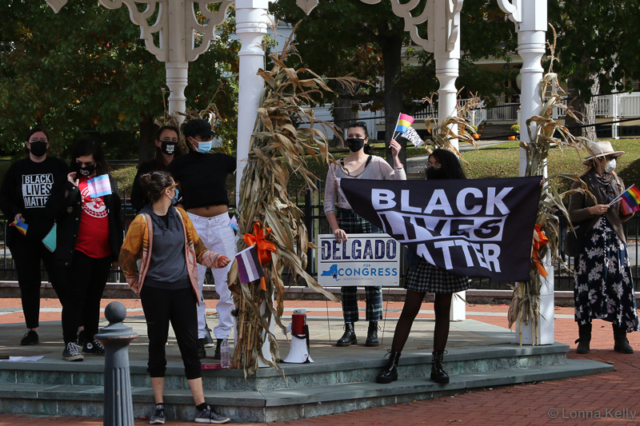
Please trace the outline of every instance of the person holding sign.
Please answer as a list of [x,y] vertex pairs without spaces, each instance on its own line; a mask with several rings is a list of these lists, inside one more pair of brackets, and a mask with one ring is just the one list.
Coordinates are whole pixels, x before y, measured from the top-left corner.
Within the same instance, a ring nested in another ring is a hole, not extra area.
[[[402,350],[408,338],[414,320],[419,312],[426,293],[435,293],[434,309],[435,313],[434,348],[432,356],[431,380],[443,384],[449,383],[449,378],[442,365],[444,352],[448,338],[450,322],[449,318],[453,293],[467,290],[469,286],[468,277],[455,275],[445,270],[428,263],[424,258],[420,257],[415,265],[411,265],[407,274],[406,285],[407,290],[403,309],[395,331],[388,364],[385,368],[377,377],[377,383],[390,383],[398,378],[397,367]],[[453,152],[442,149],[436,149],[428,158],[426,173],[427,180],[454,179],[466,179],[459,160]]]
[[62,270],[56,265],[53,253],[42,242],[54,225],[54,219],[46,214],[45,207],[55,180],[64,178],[68,172],[66,164],[61,160],[47,155],[49,141],[46,131],[34,127],[28,134],[26,144],[29,156],[12,164],[6,173],[0,191],[0,208],[9,222],[14,221],[15,225],[7,228],[6,243],[10,250],[18,276],[22,304],[27,330],[21,341],[20,345],[34,345],[39,343],[38,328],[39,322],[41,275],[41,261],[45,267],[50,281],[59,299],[63,301],[62,289],[65,285]]
[[[348,202],[338,190],[337,179],[406,180],[406,173],[398,156],[401,149],[400,144],[392,138],[390,145],[394,164],[393,168],[382,158],[371,154],[366,123],[360,122],[348,126],[346,144],[351,152],[340,162],[341,168],[331,164],[327,177],[325,187],[324,210],[336,240],[340,242],[347,241],[349,233],[373,233],[372,224],[355,213]],[[341,287],[343,316],[345,324],[345,333],[337,342],[337,346],[347,346],[358,343],[353,324],[359,320],[357,292],[357,287]],[[378,321],[382,319],[382,290],[380,286],[366,286],[366,319],[369,323],[366,346],[378,346]]]
[[158,131],[155,141],[155,152],[154,159],[142,163],[139,167],[133,182],[131,194],[131,204],[136,213],[149,203],[141,187],[140,181],[140,177],[145,174],[155,171],[164,171],[168,165],[177,157],[183,154],[179,138],[179,131],[176,127],[170,126],[162,126]]
[[[77,142],[72,152],[72,172],[67,175],[67,179],[56,181],[46,207],[48,213],[57,219],[57,247],[55,252],[57,261],[65,268],[66,277],[65,296],[62,313],[63,334],[65,345],[62,358],[67,361],[83,361],[83,354],[104,354],[104,347],[92,337],[98,330],[100,310],[100,301],[112,266],[117,267],[117,258],[122,244],[124,225],[121,213],[121,204],[116,181],[109,174],[109,169],[100,143],[87,137]],[[78,328],[82,323],[84,327],[85,342],[82,348],[76,345]]]
[[201,365],[198,355],[198,319],[197,306],[201,303],[198,279],[198,263],[214,269],[225,268],[231,259],[207,249],[197,233],[191,220],[184,210],[173,207],[178,203],[179,190],[168,172],[153,172],[141,176],[140,183],[146,197],[151,203],[142,209],[131,224],[121,249],[119,258],[123,273],[129,285],[140,297],[147,325],[149,341],[149,353],[148,368],[157,408],[150,419],[150,424],[165,424],[165,413],[163,399],[166,365],[165,347],[168,336],[170,322],[174,330],[185,369],[186,378],[191,389],[196,407],[195,421],[201,423],[225,423],[231,420],[219,414],[206,404],[203,391]]
[[[615,201],[625,189],[624,184],[615,172],[616,159],[625,153],[621,151],[614,151],[611,143],[606,141],[590,145],[591,156],[582,162],[590,168],[581,177],[591,194],[576,193],[571,195],[569,207],[569,215],[574,227],[583,228],[580,253],[576,263],[574,295],[575,299],[575,319],[579,327],[579,335],[577,353],[586,355],[590,350],[592,319],[602,319],[612,323],[615,344],[613,350],[630,355],[634,352],[627,339],[626,333],[639,330],[636,300],[624,230],[622,224],[633,216],[633,211],[624,214],[620,201]],[[581,182],[575,182],[572,189],[582,188]]]

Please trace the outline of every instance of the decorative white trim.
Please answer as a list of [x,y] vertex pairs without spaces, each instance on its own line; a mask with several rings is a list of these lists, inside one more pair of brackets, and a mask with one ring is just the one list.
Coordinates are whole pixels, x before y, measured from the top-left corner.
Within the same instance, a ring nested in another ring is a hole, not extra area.
[[517,24],[522,23],[522,3],[521,5],[522,0],[511,0],[511,2],[508,0],[498,0],[498,4],[501,10],[506,13],[511,21]]
[[46,0],[46,2],[53,10],[56,14],[66,5],[67,1],[68,0]]

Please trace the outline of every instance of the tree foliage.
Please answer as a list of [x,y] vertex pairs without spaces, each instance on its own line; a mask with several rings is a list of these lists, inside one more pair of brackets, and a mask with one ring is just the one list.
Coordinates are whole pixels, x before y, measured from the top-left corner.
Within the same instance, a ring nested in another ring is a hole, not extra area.
[[[130,21],[126,6],[116,10],[106,9],[93,0],[71,0],[57,15],[42,1],[7,0],[0,3],[0,16],[4,16],[0,36],[0,148],[9,152],[21,147],[27,131],[32,126],[43,126],[49,131],[54,153],[61,154],[84,131],[111,132],[120,130],[134,132],[153,123],[153,119],[163,113],[163,89],[165,85],[165,67],[144,47],[144,41],[139,39],[140,29]],[[223,128],[217,130],[226,138],[235,141],[236,128],[235,117],[239,41],[230,38],[234,30],[234,21],[226,21],[220,30],[221,36],[189,69],[189,84],[186,91],[188,109],[205,109],[221,83],[223,87],[214,101],[223,114]]]

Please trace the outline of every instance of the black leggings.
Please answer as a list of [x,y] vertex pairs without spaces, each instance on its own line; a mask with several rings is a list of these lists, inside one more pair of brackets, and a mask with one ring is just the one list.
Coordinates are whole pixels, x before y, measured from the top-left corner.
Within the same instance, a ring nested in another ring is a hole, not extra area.
[[100,312],[100,301],[109,275],[111,263],[111,256],[103,258],[92,258],[81,252],[76,250],[71,264],[66,270],[67,281],[64,291],[64,299],[62,317],[63,334],[65,345],[70,342],[77,342],[77,330],[80,325],[84,326],[86,338],[89,342],[98,331]]
[[27,328],[31,329],[39,327],[40,296],[41,280],[41,260],[44,265],[53,288],[62,304],[63,299],[64,277],[62,267],[58,266],[55,261],[54,254],[47,249],[41,241],[34,242],[21,235],[16,235],[15,240],[10,249],[17,272],[24,315]]
[[[416,292],[408,290],[406,294],[405,301],[401,315],[395,330],[392,346],[392,350],[401,353],[408,338],[413,322],[420,310],[426,292]],[[435,294],[435,300],[434,304],[435,316],[434,345],[434,351],[439,352],[444,351],[447,343],[450,325],[450,313],[452,293],[446,293],[444,294]]]
[[142,305],[147,325],[149,341],[149,352],[148,371],[151,377],[165,377],[166,363],[165,345],[167,341],[170,321],[173,328],[184,364],[187,380],[197,379],[201,377],[201,365],[198,355],[198,333],[197,300],[192,288],[188,288],[177,290],[172,290],[143,286],[140,295]]

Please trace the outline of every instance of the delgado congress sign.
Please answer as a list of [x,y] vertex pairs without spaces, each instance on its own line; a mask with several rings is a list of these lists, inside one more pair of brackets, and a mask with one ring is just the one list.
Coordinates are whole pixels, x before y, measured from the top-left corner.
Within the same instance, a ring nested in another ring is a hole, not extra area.
[[384,234],[348,234],[348,242],[336,243],[334,234],[321,234],[318,238],[318,283],[323,286],[398,286],[400,275],[400,260],[401,248],[399,243],[389,236]]
[[348,179],[341,179],[340,187],[355,212],[382,229],[395,239],[432,264],[458,275],[489,277],[501,281],[525,281],[529,279],[530,259],[534,226],[541,189],[539,177],[519,178],[416,181],[391,181]]

